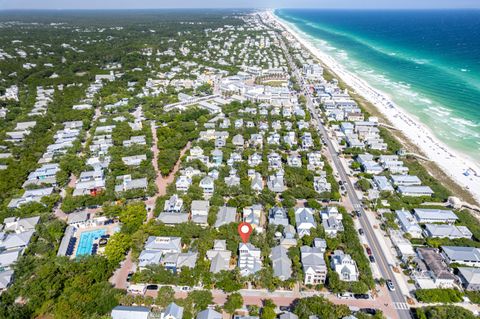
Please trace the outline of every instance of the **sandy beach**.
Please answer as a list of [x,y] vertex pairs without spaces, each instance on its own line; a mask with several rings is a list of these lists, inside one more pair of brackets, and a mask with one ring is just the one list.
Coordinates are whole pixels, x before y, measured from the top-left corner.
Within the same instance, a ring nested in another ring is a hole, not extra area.
[[442,170],[461,186],[470,192],[477,201],[480,202],[480,166],[467,157],[453,150],[437,139],[427,127],[421,124],[412,116],[391,101],[387,94],[373,88],[366,82],[348,71],[333,58],[321,51],[310,43],[304,35],[292,25],[278,18],[272,11],[268,11],[266,14],[270,19],[274,20],[295,38],[299,42],[336,74],[348,85],[352,88],[360,95],[370,102],[398,129],[430,159],[436,163]]

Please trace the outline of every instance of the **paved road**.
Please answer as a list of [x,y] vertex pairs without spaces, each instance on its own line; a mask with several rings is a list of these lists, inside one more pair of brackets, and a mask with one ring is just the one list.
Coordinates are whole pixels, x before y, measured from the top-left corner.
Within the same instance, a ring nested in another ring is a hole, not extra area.
[[[396,309],[402,305],[389,304],[389,297],[386,288],[382,287],[379,292],[379,296],[372,300],[357,299],[351,298],[345,299],[341,299],[327,291],[296,291],[282,290],[268,291],[265,289],[242,289],[238,291],[242,296],[244,301],[244,305],[253,305],[262,306],[263,300],[268,299],[272,300],[277,306],[291,306],[295,300],[318,295],[323,297],[335,304],[342,304],[350,307],[363,308],[372,308],[372,303],[374,303],[376,308],[381,310],[387,318],[396,318]],[[215,304],[223,305],[226,302],[227,294],[221,290],[215,289],[211,289]],[[188,296],[188,291],[182,291],[180,286],[174,286],[175,293],[175,297],[183,299]],[[148,290],[145,295],[150,296],[156,299],[157,295],[157,291]]]
[[360,212],[359,221],[364,231],[366,239],[371,249],[382,277],[387,280],[390,279],[396,288],[394,291],[389,291],[391,302],[396,310],[397,318],[403,319],[407,319],[411,318],[411,314],[407,305],[405,296],[400,292],[399,286],[393,272],[391,265],[389,265],[387,260],[376,237],[372,226],[365,215],[366,214],[351,182],[327,133],[326,129],[323,125],[313,103],[312,98],[309,92],[309,89],[295,64],[282,38],[279,37],[282,48],[287,58],[289,64],[303,91],[307,100],[307,106],[313,117],[317,123],[319,132],[323,137],[326,143],[328,152],[329,152],[340,178],[344,183],[347,192],[347,196],[354,208]]

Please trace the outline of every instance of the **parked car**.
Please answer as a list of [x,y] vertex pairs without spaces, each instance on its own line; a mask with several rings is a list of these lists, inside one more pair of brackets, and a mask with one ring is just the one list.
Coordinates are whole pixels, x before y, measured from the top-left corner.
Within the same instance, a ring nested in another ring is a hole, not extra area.
[[155,284],[149,284],[151,285],[147,285],[146,289],[149,290],[156,290],[154,291],[158,290],[159,286]]
[[370,295],[368,294],[354,294],[354,297],[357,299],[369,299],[370,297]]
[[371,263],[375,263],[375,259],[373,255],[369,255],[369,259]]
[[348,292],[343,292],[345,293],[338,293],[337,296],[339,299],[349,299],[355,296],[353,294]]
[[389,290],[391,291],[395,291],[395,287],[392,281],[392,279],[391,281],[390,279],[386,281],[386,284]]
[[359,228],[358,231],[360,235],[364,235],[364,232],[362,228]]
[[370,248],[368,247],[366,247],[366,251],[368,255],[372,255],[372,252]]
[[377,309],[371,308],[363,308],[361,309],[360,310],[360,311],[370,315],[375,315],[377,311],[375,310]]

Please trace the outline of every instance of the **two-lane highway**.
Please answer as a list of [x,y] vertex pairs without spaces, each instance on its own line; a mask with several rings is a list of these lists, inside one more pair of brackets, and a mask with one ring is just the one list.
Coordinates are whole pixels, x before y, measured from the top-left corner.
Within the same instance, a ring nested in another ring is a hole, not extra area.
[[318,130],[325,141],[327,149],[330,154],[339,177],[344,183],[347,192],[347,196],[353,207],[360,212],[359,221],[364,231],[365,237],[369,245],[378,267],[382,276],[386,280],[390,280],[394,283],[395,290],[389,292],[392,302],[392,307],[395,307],[399,319],[410,319],[411,315],[405,298],[400,289],[392,269],[387,260],[380,244],[374,233],[373,227],[366,216],[366,213],[356,193],[352,182],[347,174],[329,137],[326,129],[320,120],[317,109],[315,107],[308,87],[303,77],[294,63],[292,58],[281,36],[278,36],[282,48],[286,56],[290,67],[295,77],[299,82],[302,91],[307,101],[307,107],[318,125]]

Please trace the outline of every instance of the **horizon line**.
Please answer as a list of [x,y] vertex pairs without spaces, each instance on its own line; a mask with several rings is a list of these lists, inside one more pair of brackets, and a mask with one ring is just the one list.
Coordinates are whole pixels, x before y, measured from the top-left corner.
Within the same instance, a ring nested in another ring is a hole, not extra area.
[[294,10],[300,10],[304,9],[315,10],[323,10],[327,11],[331,10],[346,11],[352,10],[357,11],[438,11],[453,10],[451,11],[475,10],[480,11],[480,7],[468,7],[456,8],[452,7],[434,8],[424,7],[426,8],[412,8],[404,7],[392,8],[372,7],[362,8],[358,7],[346,8],[342,7],[334,8],[310,7],[280,7],[276,8],[268,7],[138,7],[134,8],[10,8],[6,9],[0,8],[0,12],[13,11],[103,11],[112,10],[116,11],[139,10],[262,10],[262,11],[283,9]]

